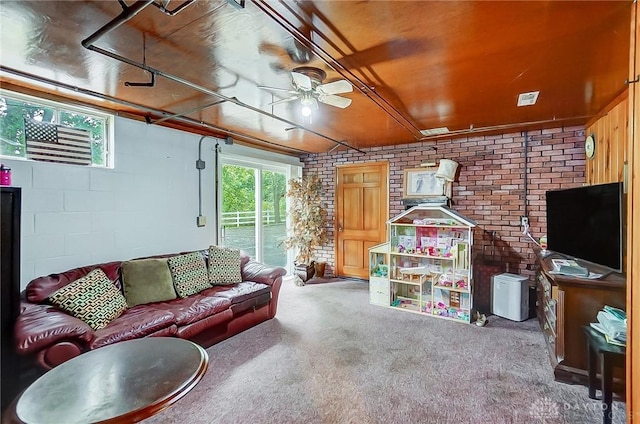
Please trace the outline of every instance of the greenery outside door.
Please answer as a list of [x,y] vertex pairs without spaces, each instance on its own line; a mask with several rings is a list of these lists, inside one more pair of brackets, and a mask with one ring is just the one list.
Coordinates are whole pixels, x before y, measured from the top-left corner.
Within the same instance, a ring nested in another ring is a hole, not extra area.
[[240,248],[257,260],[272,266],[287,266],[287,253],[280,243],[286,236],[286,203],[285,199],[287,175],[286,171],[271,167],[236,162],[225,160],[222,165],[221,215],[220,219],[222,244],[229,247]]

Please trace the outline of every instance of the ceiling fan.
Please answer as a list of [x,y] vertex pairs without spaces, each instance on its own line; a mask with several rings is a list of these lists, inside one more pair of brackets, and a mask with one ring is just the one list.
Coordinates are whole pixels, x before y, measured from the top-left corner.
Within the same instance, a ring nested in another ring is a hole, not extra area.
[[293,101],[299,99],[302,105],[301,113],[305,116],[310,116],[312,111],[318,109],[318,102],[324,103],[339,108],[346,108],[351,104],[352,100],[348,98],[335,95],[341,93],[352,92],[353,88],[350,82],[344,79],[324,84],[321,83],[326,77],[326,72],[317,68],[304,66],[296,68],[291,71],[293,89],[286,89],[264,86],[258,86],[262,89],[287,93],[292,96],[272,102],[270,105],[278,104]]

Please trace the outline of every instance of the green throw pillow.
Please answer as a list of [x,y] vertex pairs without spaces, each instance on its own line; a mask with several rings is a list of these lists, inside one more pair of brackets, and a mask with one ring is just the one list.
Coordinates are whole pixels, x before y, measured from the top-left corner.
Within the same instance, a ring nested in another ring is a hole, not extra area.
[[85,276],[68,284],[51,294],[48,298],[53,305],[78,318],[86,323],[95,330],[106,327],[111,321],[121,315],[127,308],[126,300],[116,286],[112,283],[101,269],[97,268]]
[[230,248],[214,246],[210,246],[209,251],[209,277],[211,285],[228,285],[242,282],[241,271],[241,265],[240,250]]
[[172,257],[168,259],[168,263],[171,273],[176,292],[182,298],[198,293],[203,290],[210,287],[206,265],[202,256],[199,252],[193,252],[191,253]]
[[166,258],[141,259],[123,262],[121,268],[124,295],[128,306],[131,307],[141,304],[171,300],[177,297],[173,284],[172,276]]

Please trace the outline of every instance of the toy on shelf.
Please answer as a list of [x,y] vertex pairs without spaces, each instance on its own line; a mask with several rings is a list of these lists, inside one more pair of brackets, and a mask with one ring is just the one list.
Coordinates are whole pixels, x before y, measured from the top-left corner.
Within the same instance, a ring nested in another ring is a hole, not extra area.
[[426,267],[413,267],[411,268],[400,268],[399,271],[403,280],[423,284],[427,279],[427,275],[429,272]]
[[385,277],[385,279],[388,275],[388,265],[384,264],[378,264],[374,269],[372,275],[378,277]]
[[384,273],[376,267],[378,260],[376,247],[371,249],[371,261],[370,292],[374,303],[404,309],[411,312],[440,317],[461,322],[469,322],[472,310],[472,259],[473,229],[477,223],[444,206],[428,205],[419,205],[406,210],[388,221],[389,227],[388,250],[384,259],[388,265],[386,282],[389,294],[384,303],[378,302],[378,292]]

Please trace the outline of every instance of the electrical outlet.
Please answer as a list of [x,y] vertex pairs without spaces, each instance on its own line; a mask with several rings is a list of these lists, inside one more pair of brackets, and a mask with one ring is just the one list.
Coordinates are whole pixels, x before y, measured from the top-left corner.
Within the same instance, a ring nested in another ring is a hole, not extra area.
[[206,216],[203,216],[201,215],[197,217],[197,226],[200,227],[204,227],[206,224]]
[[527,226],[529,225],[529,221],[528,217],[524,216],[522,216],[521,219],[521,226]]

